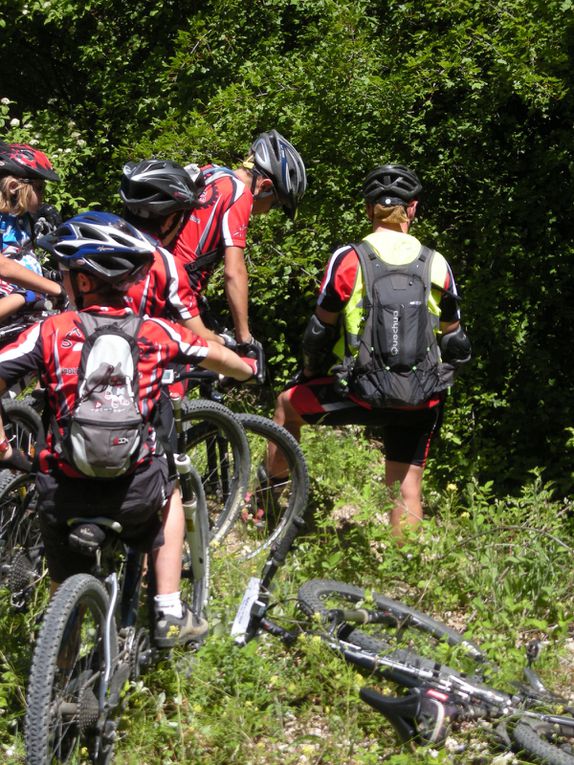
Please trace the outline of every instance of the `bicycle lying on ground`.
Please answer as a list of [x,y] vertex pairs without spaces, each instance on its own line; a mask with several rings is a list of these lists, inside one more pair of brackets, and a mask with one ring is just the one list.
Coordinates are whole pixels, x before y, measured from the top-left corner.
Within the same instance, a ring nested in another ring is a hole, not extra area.
[[[280,603],[272,602],[272,582],[304,524],[301,518],[295,518],[268,556],[260,577],[250,579],[232,627],[232,634],[239,645],[244,645],[263,632],[279,637],[288,645],[293,645],[302,634],[316,636],[341,657],[368,675],[370,682],[360,692],[361,698],[390,721],[402,742],[411,746],[443,743],[451,727],[466,721],[494,720],[498,742],[508,749],[513,749],[548,765],[574,765],[574,711],[567,702],[547,689],[532,667],[536,650],[529,653],[523,681],[509,692],[494,688],[487,679],[497,674],[497,667],[489,662],[480,648],[454,629],[403,603],[343,582],[317,579],[304,583],[297,594],[298,616],[279,616]],[[372,685],[385,680],[407,691],[402,696],[388,696]],[[455,659],[465,665],[465,672],[449,667],[445,660]]]

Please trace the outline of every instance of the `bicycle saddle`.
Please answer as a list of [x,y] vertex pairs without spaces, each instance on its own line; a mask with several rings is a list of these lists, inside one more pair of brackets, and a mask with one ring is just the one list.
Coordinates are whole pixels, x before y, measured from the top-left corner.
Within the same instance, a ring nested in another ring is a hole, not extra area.
[[118,534],[122,531],[121,524],[110,519],[97,517],[89,519],[75,518],[70,519],[68,523],[71,527],[68,537],[68,542],[71,548],[84,555],[91,557],[95,557],[97,551],[101,549],[106,539],[106,529],[109,529]]
[[456,716],[456,707],[450,703],[447,695],[437,690],[431,688],[421,689],[414,689],[405,695],[398,697],[384,696],[372,688],[365,687],[360,690],[360,697],[373,708],[385,716],[393,726],[403,743],[407,742],[424,745],[443,742],[446,737],[450,720]]

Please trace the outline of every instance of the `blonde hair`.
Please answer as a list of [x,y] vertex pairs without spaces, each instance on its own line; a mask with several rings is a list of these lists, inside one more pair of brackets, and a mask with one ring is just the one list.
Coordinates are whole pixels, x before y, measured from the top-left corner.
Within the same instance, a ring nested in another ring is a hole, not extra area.
[[385,206],[379,203],[375,203],[373,207],[373,218],[379,223],[389,225],[399,225],[410,222],[405,207],[401,205],[391,206]]
[[[4,213],[16,216],[26,213],[30,208],[34,191],[33,187],[14,176],[7,175],[0,178],[0,213]],[[15,180],[18,184],[15,189],[9,191],[9,186]]]

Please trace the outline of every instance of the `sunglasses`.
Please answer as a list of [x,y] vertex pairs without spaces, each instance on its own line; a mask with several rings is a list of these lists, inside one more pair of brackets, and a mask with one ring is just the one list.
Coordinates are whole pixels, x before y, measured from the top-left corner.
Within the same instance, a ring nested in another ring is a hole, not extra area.
[[255,198],[259,200],[268,199],[269,197],[273,197],[273,202],[271,208],[279,206],[279,200],[275,188],[271,186],[271,189],[267,191],[263,191],[257,194]]

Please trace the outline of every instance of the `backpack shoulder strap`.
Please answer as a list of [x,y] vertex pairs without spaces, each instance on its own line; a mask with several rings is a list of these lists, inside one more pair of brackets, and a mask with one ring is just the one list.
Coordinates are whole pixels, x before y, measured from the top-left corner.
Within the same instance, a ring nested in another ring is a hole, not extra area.
[[[431,280],[430,276],[435,250],[429,248],[422,244],[416,262],[416,271],[424,282],[427,297],[431,289]],[[422,270],[419,270],[420,266],[419,264],[422,264]]]
[[367,240],[363,240],[357,243],[353,243],[352,246],[357,253],[362,273],[365,286],[365,293],[364,306],[366,311],[369,311],[372,305],[372,289],[375,278],[376,272],[380,272],[386,269],[387,265],[378,255],[372,245]]

